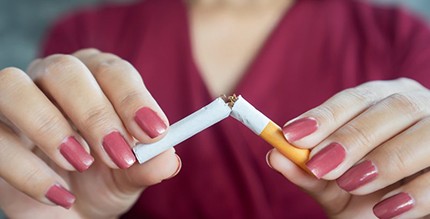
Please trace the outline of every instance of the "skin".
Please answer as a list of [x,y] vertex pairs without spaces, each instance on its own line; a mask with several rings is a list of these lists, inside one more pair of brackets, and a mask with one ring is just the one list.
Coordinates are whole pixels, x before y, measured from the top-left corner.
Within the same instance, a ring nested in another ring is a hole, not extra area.
[[[392,195],[402,192],[409,193],[415,200],[415,207],[397,218],[421,218],[429,214],[429,194],[428,182],[430,175],[426,170],[430,163],[426,157],[429,150],[427,146],[430,138],[426,136],[430,126],[428,117],[430,110],[428,103],[430,96],[430,92],[417,82],[409,79],[402,78],[397,80],[389,81],[374,81],[340,92],[319,106],[303,114],[297,118],[311,117],[316,119],[320,125],[315,132],[293,143],[297,146],[311,149],[311,157],[332,142],[341,143],[347,149],[346,158],[342,163],[319,180],[303,171],[282,156],[278,151],[274,150],[268,153],[268,163],[288,179],[301,187],[315,198],[332,218],[375,218],[372,212],[373,206],[378,202]],[[364,160],[370,160],[375,164],[378,170],[378,178],[348,193],[340,188],[335,180],[342,176],[350,167]]]
[[[8,68],[1,71],[0,76],[2,96],[0,106],[4,123],[0,126],[1,144],[0,174],[3,179],[0,183],[1,198],[0,206],[10,218],[60,218],[94,218],[115,218],[129,208],[145,188],[175,175],[180,169],[180,160],[173,150],[168,150],[156,158],[142,165],[134,165],[127,169],[119,169],[100,146],[101,139],[114,128],[123,134],[131,146],[135,141],[131,136],[142,142],[150,142],[158,139],[151,139],[135,124],[133,117],[136,110],[143,106],[149,107],[162,116],[167,124],[167,119],[143,84],[139,74],[132,65],[116,56],[91,49],[85,49],[70,55],[54,55],[33,62],[28,69],[28,75],[16,68]],[[76,136],[97,159],[90,168],[82,173],[77,173],[59,152],[58,147],[64,138],[71,135]],[[60,207],[53,207],[51,202],[45,198],[45,193],[56,182],[67,188],[78,198],[70,211]]]
[[[169,150],[143,165],[134,165],[126,169],[119,169],[100,147],[100,141],[113,127],[122,133],[131,146],[136,140],[143,142],[156,141],[163,136],[152,139],[139,129],[133,119],[135,111],[144,105],[151,108],[168,124],[167,119],[144,85],[139,73],[127,62],[112,54],[106,54],[94,49],[84,49],[70,55],[56,55],[33,61],[26,73],[16,68],[3,69],[0,73],[0,111],[1,115],[0,134],[0,206],[10,218],[78,218],[116,218],[130,208],[145,188],[158,183],[177,174],[181,166],[180,160],[173,150]],[[407,192],[416,200],[415,207],[398,218],[420,218],[430,214],[430,189],[428,185],[430,174],[425,171],[430,164],[426,158],[430,152],[428,148],[430,124],[430,92],[417,82],[407,79],[371,82],[341,92],[317,107],[306,112],[297,118],[313,117],[318,123],[318,130],[292,143],[298,147],[311,148],[311,157],[332,141],[342,143],[347,149],[346,158],[339,166],[318,180],[296,166],[274,149],[268,152],[268,162],[271,167],[302,188],[319,202],[330,218],[375,218],[371,208],[383,198],[399,192]],[[213,96],[233,91],[242,74],[284,11],[290,8],[292,0],[271,1],[261,0],[202,0],[189,2],[191,21],[193,51],[207,86]],[[351,192],[343,191],[335,181],[355,164],[364,159],[372,161],[377,165],[380,177],[373,181]],[[96,159],[90,168],[82,173],[77,173],[59,152],[58,147],[63,139],[71,135],[75,136]],[[59,183],[73,192],[78,199],[69,211],[55,205],[45,198],[46,190],[55,183]],[[226,21],[234,21],[237,28],[223,28]],[[211,30],[223,36],[215,42],[211,38]],[[233,50],[234,61],[227,55],[233,45],[241,48]],[[240,37],[242,32],[248,32],[247,41]]]

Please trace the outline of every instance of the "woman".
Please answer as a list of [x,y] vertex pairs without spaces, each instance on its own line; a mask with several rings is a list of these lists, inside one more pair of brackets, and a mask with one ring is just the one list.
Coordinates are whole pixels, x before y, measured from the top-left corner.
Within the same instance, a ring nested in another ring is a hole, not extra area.
[[[3,116],[0,160],[1,188],[0,207],[12,218],[118,218],[231,218],[390,218],[398,216],[405,218],[419,218],[430,214],[428,159],[429,101],[430,71],[430,33],[425,24],[399,10],[380,8],[356,1],[333,0],[225,1],[199,1],[152,0],[124,6],[109,6],[83,11],[66,17],[55,26],[46,41],[42,59],[35,60],[27,70],[28,75],[15,68],[4,69],[0,75],[0,111]],[[290,119],[283,128],[284,135],[294,146],[311,149],[311,156],[306,165],[310,173],[297,167],[240,124],[232,120],[226,120],[185,142],[175,150],[170,150],[141,165],[136,164],[130,148],[137,142],[151,142],[159,140],[168,130],[168,119],[174,122],[203,106],[221,94],[239,93],[278,124]]]

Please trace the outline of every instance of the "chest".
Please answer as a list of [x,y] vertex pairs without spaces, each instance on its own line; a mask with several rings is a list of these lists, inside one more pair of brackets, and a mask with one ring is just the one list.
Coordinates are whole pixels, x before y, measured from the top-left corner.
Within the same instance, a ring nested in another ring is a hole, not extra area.
[[282,0],[271,6],[261,7],[243,6],[236,8],[231,8],[195,5],[190,6],[190,34],[192,51],[196,64],[207,87],[212,96],[217,96],[234,92],[235,88],[252,63],[270,35],[278,22],[284,16],[293,1],[287,0]]

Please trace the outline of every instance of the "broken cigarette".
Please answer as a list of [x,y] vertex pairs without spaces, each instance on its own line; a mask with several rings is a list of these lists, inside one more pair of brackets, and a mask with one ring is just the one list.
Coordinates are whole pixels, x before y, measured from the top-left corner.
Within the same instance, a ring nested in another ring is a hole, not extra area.
[[231,116],[238,120],[262,138],[267,142],[274,147],[286,157],[305,170],[307,170],[305,164],[308,160],[310,151],[306,149],[301,149],[293,146],[288,142],[284,136],[281,128],[262,113],[259,111],[248,102],[244,98],[240,96],[236,97],[234,96],[229,98],[234,102],[232,109]]
[[133,150],[139,163],[143,163],[147,161],[166,150],[182,142],[203,130],[211,126],[224,119],[230,115],[242,123],[296,164],[306,170],[305,164],[309,156],[309,150],[297,148],[288,143],[283,134],[281,128],[254,107],[242,97],[233,95],[228,97],[224,96],[216,99],[206,106],[170,126],[168,133],[160,140],[156,142],[148,144],[139,144],[134,147]]
[[156,142],[148,144],[140,144],[136,145],[133,149],[135,155],[139,163],[144,163],[152,158],[168,149],[173,147],[189,138],[203,130],[211,126],[224,119],[230,115],[231,109],[229,106],[229,103],[225,102],[223,98],[219,97],[212,102],[206,106],[175,123],[169,127],[169,131],[167,133],[163,138]]

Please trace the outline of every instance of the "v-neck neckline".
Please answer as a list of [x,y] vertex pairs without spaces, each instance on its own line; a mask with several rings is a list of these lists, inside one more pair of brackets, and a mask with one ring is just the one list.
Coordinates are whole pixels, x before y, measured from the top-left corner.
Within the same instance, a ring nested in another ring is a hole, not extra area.
[[[241,73],[241,77],[237,84],[233,87],[232,91],[237,94],[240,94],[241,91],[245,89],[248,83],[248,78],[257,72],[253,69],[261,63],[265,52],[269,48],[273,46],[272,44],[273,38],[275,38],[280,30],[285,24],[285,22],[291,15],[297,6],[300,0],[294,0],[294,2],[289,6],[284,9],[280,17],[270,32],[262,42],[259,48],[245,68],[243,72]],[[204,98],[208,101],[215,98],[217,97],[212,95],[209,90],[208,86],[203,78],[202,72],[197,63],[194,52],[193,47],[191,36],[191,24],[189,6],[188,8],[185,2],[186,1],[182,1],[182,7],[184,11],[185,29],[186,48],[188,55],[190,58],[192,75],[191,76],[197,80],[202,86],[204,90]]]

